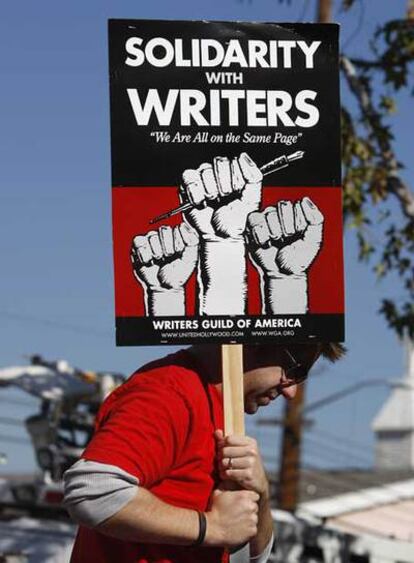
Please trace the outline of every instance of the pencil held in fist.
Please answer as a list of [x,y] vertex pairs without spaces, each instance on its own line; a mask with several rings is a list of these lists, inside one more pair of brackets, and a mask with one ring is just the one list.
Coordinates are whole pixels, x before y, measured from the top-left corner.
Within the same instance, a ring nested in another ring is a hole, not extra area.
[[[290,164],[303,158],[305,153],[299,150],[288,155],[282,155],[273,159],[260,167],[260,170],[263,176],[265,176],[286,168],[290,166]],[[179,206],[169,211],[157,216],[150,220],[150,224],[153,224],[162,220],[183,212],[187,211],[193,207],[193,205],[190,201],[186,201]]]
[[258,209],[260,204],[263,174],[247,153],[243,153],[238,157],[231,159],[224,157],[215,157],[212,163],[203,163],[196,169],[190,169],[183,172],[180,190],[181,200],[190,202],[192,206],[185,214],[186,219],[203,238],[241,238],[244,233],[248,214]]

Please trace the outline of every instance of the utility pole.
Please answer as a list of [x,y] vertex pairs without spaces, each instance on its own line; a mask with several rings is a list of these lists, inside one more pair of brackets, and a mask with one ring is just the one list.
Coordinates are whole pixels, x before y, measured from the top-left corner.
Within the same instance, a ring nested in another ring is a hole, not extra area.
[[298,386],[296,395],[291,401],[286,401],[284,415],[284,421],[282,431],[282,443],[280,461],[281,459],[277,492],[277,506],[282,510],[293,512],[295,511],[299,498],[300,462],[303,418],[302,416],[305,394],[305,384]]
[[412,20],[414,20],[414,0],[408,0],[407,11],[407,19]]
[[332,0],[319,0],[318,2],[317,17],[317,22],[320,23],[328,23],[331,21],[332,17]]
[[[282,435],[282,441],[278,484],[277,503],[279,509],[294,512],[297,506],[299,499],[300,465],[303,418],[302,414],[304,409],[305,391],[305,384],[298,386],[296,396],[291,400],[286,402]],[[317,23],[327,23],[331,21],[332,11],[332,0],[318,0],[317,7]]]

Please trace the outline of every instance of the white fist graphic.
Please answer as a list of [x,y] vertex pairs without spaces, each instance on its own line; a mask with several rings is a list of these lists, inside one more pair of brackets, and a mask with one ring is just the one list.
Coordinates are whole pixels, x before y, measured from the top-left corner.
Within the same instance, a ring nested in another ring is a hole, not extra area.
[[268,207],[262,212],[254,212],[249,215],[247,223],[247,230],[252,258],[268,277],[276,277],[283,275],[299,275],[304,274],[317,256],[322,244],[324,218],[320,211],[310,198],[306,197],[293,204],[288,201],[279,201],[275,207]]
[[310,198],[306,197],[292,204],[288,201],[280,201],[274,206],[266,208],[263,212],[253,212],[248,217],[246,234],[248,239],[250,255],[257,267],[262,279],[262,307],[264,313],[279,314],[305,314],[308,309],[307,271],[319,252],[322,244],[324,216]]
[[212,164],[206,163],[201,164],[197,170],[191,169],[184,171],[180,188],[181,200],[191,202],[194,208],[185,214],[187,221],[194,227],[201,237],[207,240],[228,239],[239,239],[243,237],[245,231],[248,214],[258,209],[261,202],[262,172],[246,153],[242,153],[239,157],[235,157],[231,160],[226,157],[215,157]]
[[148,314],[157,316],[178,315],[185,315],[185,303],[184,286],[195,269],[198,257],[198,235],[193,229],[184,223],[176,227],[162,226],[157,231],[153,230],[144,235],[138,235],[133,240],[131,252],[131,257],[135,276],[145,289],[146,309]]

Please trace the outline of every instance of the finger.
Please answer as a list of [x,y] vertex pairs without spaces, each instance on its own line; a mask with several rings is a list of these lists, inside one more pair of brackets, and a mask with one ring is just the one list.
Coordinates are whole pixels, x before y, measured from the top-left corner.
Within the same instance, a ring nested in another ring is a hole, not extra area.
[[197,170],[189,169],[184,172],[182,178],[182,189],[184,189],[190,202],[196,206],[200,205],[205,199],[205,192],[203,184],[201,178],[200,174]]
[[[235,482],[244,487],[246,481],[250,480],[251,476],[248,472],[244,470],[226,469],[222,469],[219,473],[219,477],[225,482],[230,481]],[[253,505],[251,508],[253,509]]]
[[296,202],[294,205],[294,216],[295,228],[296,232],[302,232],[306,229],[307,225],[307,222],[301,206],[300,202]]
[[225,442],[223,430],[219,429],[218,429],[214,431],[214,436],[216,440],[219,444],[223,443],[224,444]]
[[266,221],[270,236],[272,239],[277,241],[283,239],[283,234],[282,229],[277,211],[275,207],[267,207],[264,211]]
[[154,231],[150,231],[147,235],[147,238],[154,258],[158,260],[162,258],[163,257],[163,253],[160,241],[158,232]]
[[214,172],[216,179],[220,196],[229,196],[232,192],[232,188],[231,175],[230,162],[227,157],[214,157],[213,164]]
[[[246,470],[252,467],[252,459],[245,457],[241,457],[237,458],[223,458],[220,465],[225,470]],[[230,460],[231,459],[231,463]]]
[[317,252],[318,252],[322,245],[323,237],[323,224],[318,225],[309,225],[304,233],[302,241],[298,241],[303,243],[307,249],[315,253],[315,257]]
[[159,237],[162,250],[165,257],[171,257],[174,253],[174,249],[173,232],[171,226],[161,226],[159,229]]
[[235,434],[232,434],[230,435],[225,436],[225,439],[226,445],[231,446],[249,446],[247,445],[253,446],[257,443],[256,442],[252,437]]
[[238,159],[241,171],[246,182],[249,183],[256,183],[261,182],[263,178],[263,174],[254,162],[247,153],[241,153],[239,159]]
[[224,480],[231,479],[229,480],[235,481],[241,484],[243,482],[249,481],[251,478],[251,474],[248,470],[242,469],[237,469],[231,468],[233,469],[226,469],[222,471],[220,477]]
[[247,221],[247,227],[251,234],[253,240],[256,245],[261,246],[266,246],[270,239],[270,233],[263,213],[259,212],[253,212],[249,214]]
[[301,202],[301,206],[305,217],[307,221],[310,225],[319,225],[324,222],[324,218],[321,212],[317,206],[313,202],[310,198],[304,197]]
[[259,500],[260,499],[260,495],[257,493],[253,491],[246,491],[246,493],[250,498],[253,502],[257,503]]
[[245,183],[244,177],[240,167],[239,161],[237,157],[234,157],[231,162],[231,170],[232,184],[232,188],[234,192],[239,192],[243,190]]
[[224,446],[221,451],[221,455],[222,459],[227,458],[231,458],[252,457],[253,454],[251,446]]
[[278,212],[280,221],[282,228],[283,234],[286,236],[290,236],[295,233],[294,224],[294,219],[293,206],[291,202],[281,200],[283,201],[278,202],[277,207]]
[[173,230],[173,235],[174,249],[175,253],[180,254],[182,253],[185,247],[185,244],[182,236],[180,230],[179,226],[175,226]]
[[179,227],[181,235],[186,246],[197,246],[199,242],[199,238],[196,231],[190,227],[187,223],[182,223]]
[[303,243],[311,248],[319,249],[321,245],[323,236],[323,227],[324,217],[318,208],[309,198],[305,197],[301,202],[301,206],[308,224],[308,225],[303,235]]
[[132,250],[138,260],[144,265],[148,264],[152,261],[153,257],[152,252],[150,247],[146,236],[138,235],[133,240]]
[[215,200],[219,196],[219,191],[212,165],[208,163],[203,163],[198,169],[203,183],[206,199],[211,200]]

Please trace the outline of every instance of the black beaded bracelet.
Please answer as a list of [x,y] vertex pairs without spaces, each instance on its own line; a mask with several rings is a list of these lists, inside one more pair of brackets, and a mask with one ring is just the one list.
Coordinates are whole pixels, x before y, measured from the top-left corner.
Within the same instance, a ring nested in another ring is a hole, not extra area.
[[204,512],[198,511],[199,525],[199,533],[197,538],[193,544],[191,545],[194,547],[202,545],[204,541],[206,535],[207,527],[207,521]]

